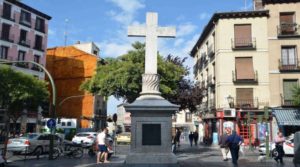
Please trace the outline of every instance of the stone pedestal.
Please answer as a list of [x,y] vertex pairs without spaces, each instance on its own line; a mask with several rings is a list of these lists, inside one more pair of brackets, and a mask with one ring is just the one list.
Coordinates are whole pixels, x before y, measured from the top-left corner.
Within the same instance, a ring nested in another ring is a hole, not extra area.
[[172,133],[171,135],[172,122],[171,117],[174,112],[178,110],[178,106],[170,103],[166,100],[162,98],[158,99],[150,96],[140,96],[133,104],[124,105],[126,111],[131,113],[131,147],[130,152],[125,161],[125,166],[144,167],[142,166],[153,167],[164,167],[164,166],[168,167],[179,166],[177,160],[176,156],[172,153],[171,149]]

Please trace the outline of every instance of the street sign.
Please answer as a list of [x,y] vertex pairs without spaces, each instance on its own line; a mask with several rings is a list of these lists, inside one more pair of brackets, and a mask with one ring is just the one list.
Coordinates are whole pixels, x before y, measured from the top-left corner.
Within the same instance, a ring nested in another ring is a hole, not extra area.
[[56,127],[56,121],[53,119],[49,119],[47,122],[47,127],[51,129]]

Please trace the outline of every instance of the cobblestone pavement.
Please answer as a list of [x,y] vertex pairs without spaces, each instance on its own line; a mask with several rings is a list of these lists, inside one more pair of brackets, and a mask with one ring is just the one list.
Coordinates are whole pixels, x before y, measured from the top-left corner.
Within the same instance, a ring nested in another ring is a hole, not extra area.
[[[92,158],[86,155],[81,159],[76,159],[60,157],[58,160],[53,160],[49,161],[46,157],[39,160],[33,159],[25,160],[16,160],[8,165],[11,167],[94,167],[98,166],[109,167],[122,167],[127,153],[129,150],[129,146],[119,146],[117,149],[117,155],[113,156],[110,164],[103,164],[97,165],[95,157]],[[176,154],[178,158],[179,163],[181,167],[231,167],[232,165],[230,161],[223,163],[221,154],[218,148],[201,146],[195,147],[191,147],[184,143],[178,150]],[[274,160],[270,159],[263,162],[259,162],[258,159],[259,153],[256,151],[250,151],[247,149],[245,149],[245,155],[240,157],[239,164],[240,167],[282,167],[280,166],[289,167],[293,167],[292,161],[292,157],[285,157],[285,164],[283,165],[277,164]]]

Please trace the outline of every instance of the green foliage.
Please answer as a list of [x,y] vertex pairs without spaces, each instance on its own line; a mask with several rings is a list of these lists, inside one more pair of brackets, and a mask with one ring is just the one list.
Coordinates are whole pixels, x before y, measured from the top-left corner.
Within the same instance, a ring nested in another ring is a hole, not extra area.
[[[126,54],[115,58],[108,58],[105,60],[106,64],[100,64],[97,70],[97,74],[87,81],[81,85],[81,89],[107,97],[112,95],[118,99],[123,98],[127,102],[132,103],[138,96],[141,91],[142,87],[142,74],[144,73],[145,51],[145,45],[141,43],[137,42],[132,45],[133,49]],[[188,70],[183,64],[185,60],[178,57],[174,57],[169,55],[167,58],[163,58],[162,56],[158,55],[158,73],[160,76],[160,91],[162,94],[162,96],[174,103],[179,104],[184,108],[188,108],[194,110],[196,109],[195,102],[200,104],[201,100],[191,100],[191,102],[188,102],[190,96],[186,96],[184,98],[180,98],[180,94],[184,93],[187,95],[193,93],[192,89],[196,88],[191,81],[184,80],[184,76],[188,75]],[[186,105],[181,105],[183,99],[185,104]],[[181,87],[183,85],[188,85],[188,87]],[[194,106],[190,107],[192,103]],[[180,89],[184,88],[184,90]]]
[[293,93],[293,101],[294,105],[298,106],[299,108],[300,106],[300,86],[296,86],[295,88],[294,86]]
[[35,78],[33,76],[25,74],[21,72],[18,72],[10,68],[11,67],[0,65],[0,104],[1,108],[7,109],[7,114],[9,118],[15,121],[21,116],[24,109],[26,109],[29,111],[37,111],[39,105],[43,102],[48,100],[49,93],[48,91],[46,82]]

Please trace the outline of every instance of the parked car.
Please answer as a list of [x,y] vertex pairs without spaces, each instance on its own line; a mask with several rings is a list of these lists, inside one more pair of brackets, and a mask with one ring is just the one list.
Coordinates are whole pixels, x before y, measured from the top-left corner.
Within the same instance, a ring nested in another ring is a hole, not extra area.
[[[287,138],[286,143],[285,141],[283,147],[284,149],[285,155],[294,155],[294,139],[293,137],[288,139]],[[277,150],[276,149],[275,143],[271,142],[269,144],[270,148],[269,146],[270,153],[272,153],[272,156],[277,156],[278,154]],[[261,143],[263,144],[260,144],[259,148],[259,152],[262,154],[266,154],[266,143]]]
[[[51,136],[50,134],[36,133],[28,133],[30,134],[26,134],[21,137],[9,139],[8,142],[7,149],[8,151],[12,151],[15,154],[36,154],[36,155],[44,153],[49,151],[50,138]],[[62,143],[63,139],[61,138],[57,135],[55,135],[54,138],[54,145],[57,145]]]
[[82,133],[78,133],[73,137],[72,142],[76,144],[84,144],[86,146],[92,146],[95,141],[95,140],[97,136],[97,132],[80,132]]
[[118,134],[116,138],[116,140],[117,144],[121,144],[122,143],[126,144],[130,144],[131,140],[131,133],[120,133],[122,134]]

